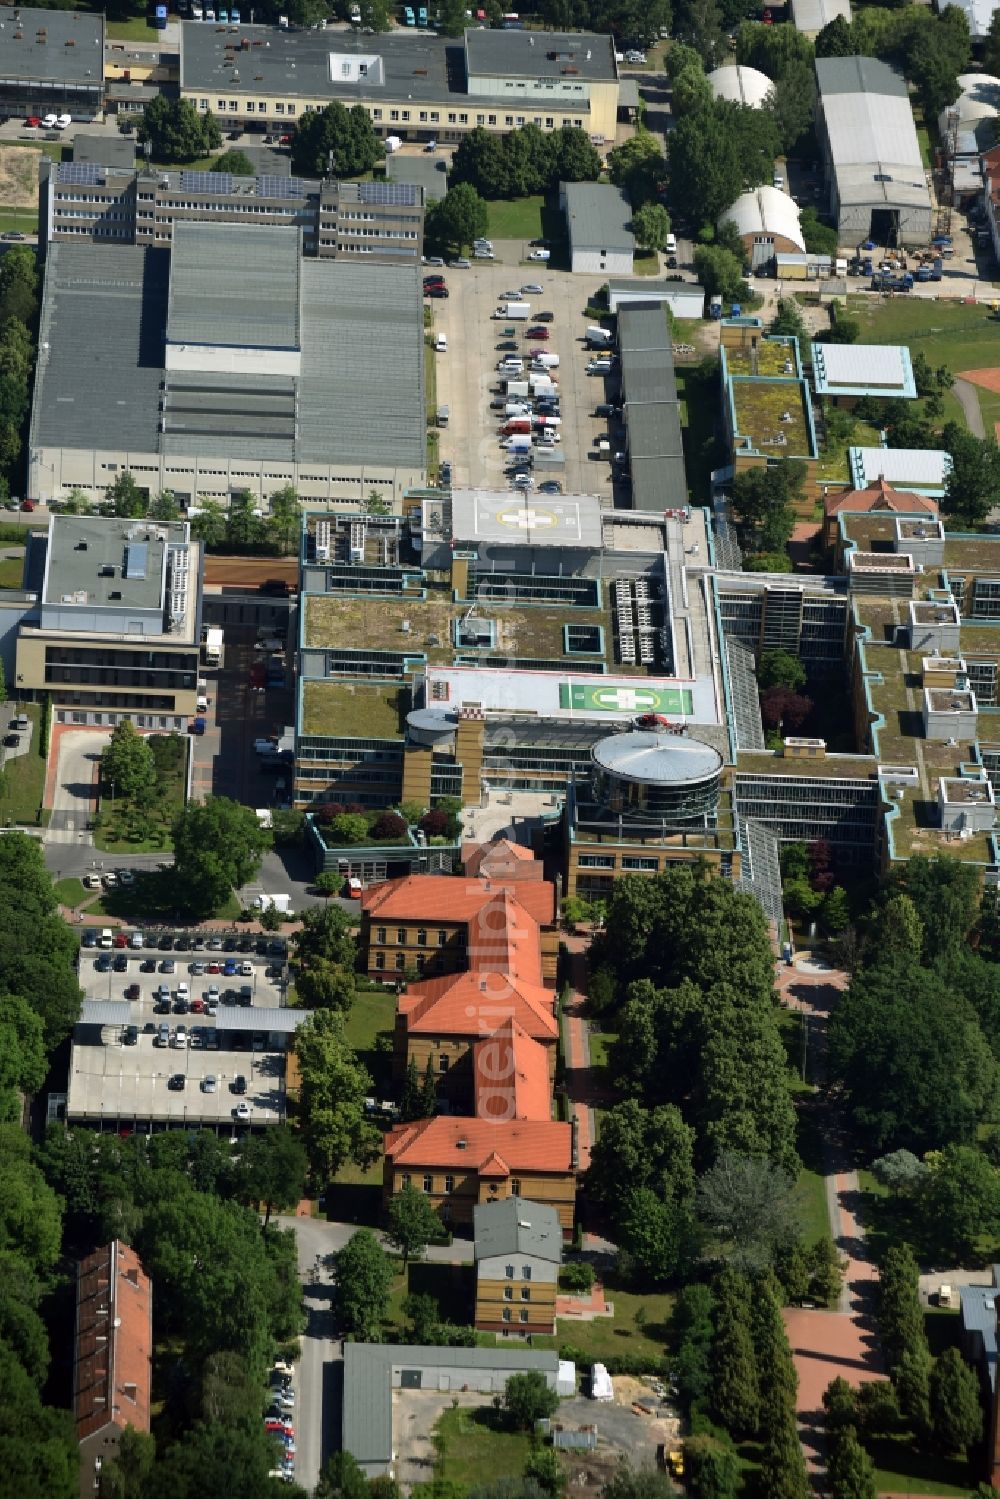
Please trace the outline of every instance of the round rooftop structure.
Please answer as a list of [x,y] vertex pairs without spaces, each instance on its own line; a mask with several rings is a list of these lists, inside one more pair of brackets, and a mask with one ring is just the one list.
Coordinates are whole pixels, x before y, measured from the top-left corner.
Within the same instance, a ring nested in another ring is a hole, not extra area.
[[458,716],[453,710],[426,707],[413,710],[407,714],[406,721],[407,737],[410,743],[427,747],[436,747],[453,739],[457,729]]
[[760,109],[774,89],[773,81],[757,69],[745,65],[727,64],[714,69],[707,76],[714,98],[727,100]]
[[601,739],[592,748],[596,797],[609,813],[621,815],[659,818],[672,823],[703,822],[713,819],[717,807],[723,759],[715,749],[697,740],[667,733],[633,731]]

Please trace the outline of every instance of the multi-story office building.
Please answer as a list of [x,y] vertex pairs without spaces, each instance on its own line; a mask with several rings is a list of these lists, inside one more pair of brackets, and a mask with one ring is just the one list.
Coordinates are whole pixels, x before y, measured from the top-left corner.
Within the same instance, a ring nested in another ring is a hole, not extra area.
[[29,495],[61,499],[77,488],[94,500],[126,469],[150,494],[170,489],[185,508],[247,491],[264,506],[272,492],[292,484],[304,498],[357,507],[373,488],[397,509],[404,491],[423,481],[426,458],[422,308],[417,266],[360,266],[354,256],[326,262],[301,257],[299,231],[289,227],[231,229],[225,224],[175,223],[171,248],[58,243],[48,253],[30,434]]
[[38,699],[44,694],[53,704],[56,723],[115,724],[125,716],[143,728],[184,729],[195,710],[199,658],[202,552],[186,524],[54,514],[47,532],[30,533],[25,581],[41,580],[31,602],[26,602],[18,621],[14,686],[19,697]]
[[222,172],[149,170],[105,165],[99,160],[56,163],[42,156],[39,166],[39,235],[43,253],[49,244],[66,241],[169,247],[177,223],[196,223],[292,227],[301,231],[303,254],[329,260],[338,256],[363,257],[370,263],[418,264],[423,248],[423,194],[416,185],[378,181],[368,182],[308,181],[295,177],[268,175],[244,177]]
[[529,123],[547,132],[575,125],[596,141],[614,143],[618,110],[619,84],[612,40],[608,35],[468,29],[462,42],[424,32],[415,35],[397,31],[382,35],[238,25],[213,26],[195,22],[182,25],[180,94],[202,113],[212,111],[224,129],[288,131],[307,110],[321,110],[334,101],[365,108],[378,135],[417,140],[457,141],[477,127],[502,133]]
[[22,7],[10,7],[0,31],[0,111],[5,116],[39,116],[69,114],[76,120],[92,120],[100,117],[104,106],[105,78],[105,26],[103,14]]

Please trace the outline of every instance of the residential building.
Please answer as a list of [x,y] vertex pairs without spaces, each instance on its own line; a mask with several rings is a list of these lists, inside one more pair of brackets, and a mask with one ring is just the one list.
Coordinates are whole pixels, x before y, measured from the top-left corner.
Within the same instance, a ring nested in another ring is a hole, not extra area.
[[396,1446],[393,1434],[393,1411],[403,1414],[408,1391],[478,1391],[488,1400],[502,1396],[508,1379],[515,1373],[540,1371],[550,1389],[558,1390],[559,1361],[556,1352],[511,1348],[464,1348],[347,1342],[343,1351],[341,1446],[353,1456],[367,1479],[392,1473]]
[[56,242],[47,257],[29,445],[29,493],[37,499],[62,498],[77,489],[96,501],[124,470],[151,495],[169,488],[184,508],[249,492],[265,509],[270,494],[290,484],[307,500],[357,507],[373,488],[397,508],[404,490],[422,482],[426,465],[422,310],[416,265],[358,265],[352,256],[326,263],[301,257],[299,232],[291,227],[250,228],[235,236],[227,223],[176,223],[170,248]]
[[475,1325],[479,1330],[522,1334],[554,1334],[559,1271],[562,1261],[562,1235],[558,1214],[550,1206],[513,1196],[504,1201],[478,1205],[474,1212],[474,1233],[476,1281]]
[[116,1456],[121,1433],[128,1427],[147,1434],[150,1429],[153,1340],[152,1327],[152,1285],[136,1253],[127,1245],[117,1240],[96,1250],[78,1264],[74,1345],[74,1417],[80,1449],[79,1499],[89,1499],[99,1487],[102,1467]]
[[571,271],[629,276],[633,270],[634,239],[631,227],[632,208],[623,190],[610,184],[574,182],[560,184],[560,207],[566,218]]
[[707,76],[714,97],[754,108],[760,108],[773,93],[775,84],[767,75],[757,69],[745,65],[726,64],[712,70]]
[[900,74],[879,60],[861,57],[819,58],[815,64],[818,87],[817,130],[829,193],[828,211],[837,224],[841,244],[855,246],[869,238],[881,246],[926,245],[931,234],[931,200],[905,81]]
[[468,29],[461,43],[426,31],[414,36],[395,30],[381,35],[258,25],[210,26],[191,21],[181,26],[180,94],[202,113],[212,111],[224,130],[289,131],[308,109],[320,111],[334,101],[365,108],[378,135],[420,141],[456,142],[476,127],[501,133],[530,123],[547,132],[574,125],[599,142],[615,140],[620,88],[611,37],[594,34]]
[[26,563],[26,581],[40,580],[31,600],[23,607],[17,629],[15,677],[16,695],[35,700],[45,696],[53,703],[55,722],[115,724],[125,717],[148,729],[184,730],[195,711],[199,662],[202,556],[201,544],[191,540],[189,525],[54,513],[46,533],[31,532]]
[[501,1201],[512,1196],[526,1197],[555,1209],[565,1239],[572,1236],[577,1168],[573,1124],[554,1121],[524,1121],[512,1119],[498,1123],[483,1119],[440,1115],[391,1129],[386,1136],[383,1187],[384,1204],[409,1185],[425,1193],[446,1224],[458,1227],[471,1227],[476,1205]]
[[104,102],[105,58],[105,23],[103,15],[80,11],[56,11],[31,7],[12,7],[7,21],[0,30],[0,112],[7,117],[69,114],[75,120],[86,121],[100,119]]
[[748,261],[754,274],[763,274],[771,269],[776,255],[780,253],[805,253],[806,248],[800,224],[799,209],[792,197],[775,187],[763,185],[741,195],[721,217],[720,224],[732,223],[741,239]]

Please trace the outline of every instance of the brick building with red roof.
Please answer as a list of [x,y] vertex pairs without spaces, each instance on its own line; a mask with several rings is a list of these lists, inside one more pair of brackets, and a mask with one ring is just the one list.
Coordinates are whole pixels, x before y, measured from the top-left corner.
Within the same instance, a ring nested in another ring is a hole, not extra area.
[[152,1354],[152,1285],[133,1249],[118,1240],[100,1248],[78,1264],[74,1360],[74,1415],[81,1456],[80,1495],[93,1496],[103,1464],[115,1456],[121,1432],[129,1425],[142,1432],[149,1432]]
[[841,490],[827,493],[824,499],[823,542],[824,547],[836,547],[838,540],[838,516],[843,513],[885,513],[909,516],[927,516],[937,520],[939,507],[936,499],[916,492],[895,490],[881,475],[873,484],[859,490]]

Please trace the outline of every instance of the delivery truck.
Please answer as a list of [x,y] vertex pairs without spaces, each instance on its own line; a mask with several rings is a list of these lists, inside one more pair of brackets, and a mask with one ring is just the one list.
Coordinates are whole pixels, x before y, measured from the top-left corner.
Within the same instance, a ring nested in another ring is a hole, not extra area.
[[558,368],[561,360],[557,354],[545,352],[540,352],[533,355],[533,364],[537,369],[548,370]]
[[587,346],[593,348],[601,348],[610,347],[612,340],[611,332],[597,325],[589,325],[584,333]]
[[530,434],[517,434],[506,439],[504,445],[508,453],[512,455],[526,455],[530,453],[532,448],[532,439]]
[[513,398],[527,398],[529,395],[529,381],[523,378],[508,378],[505,382],[505,389],[508,399]]
[[530,304],[520,301],[509,301],[499,305],[494,314],[494,319],[517,321],[525,321],[529,319],[531,314]]
[[223,644],[223,632],[221,628],[208,628],[205,632],[203,649],[206,664],[210,666],[216,666],[221,665]]

